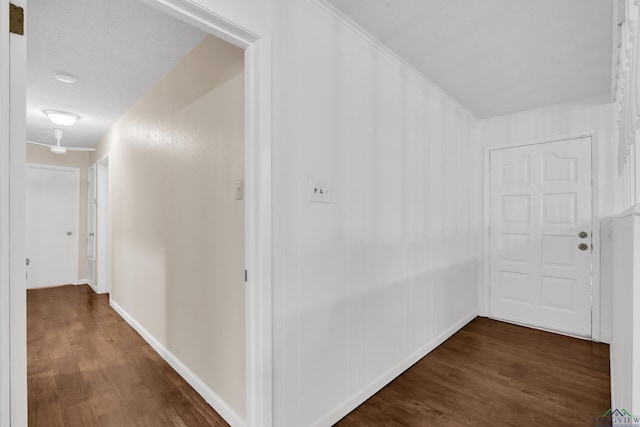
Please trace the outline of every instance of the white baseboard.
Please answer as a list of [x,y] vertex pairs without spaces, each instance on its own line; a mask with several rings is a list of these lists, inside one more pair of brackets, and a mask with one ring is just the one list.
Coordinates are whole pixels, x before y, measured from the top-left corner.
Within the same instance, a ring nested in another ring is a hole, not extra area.
[[393,380],[418,361],[436,348],[471,321],[477,317],[477,310],[466,316],[406,358],[384,374],[359,391],[333,410],[312,424],[315,427],[319,427],[333,425]]
[[110,305],[130,326],[134,328],[153,349],[180,375],[212,406],[214,410],[232,426],[237,427],[245,427],[246,421],[219,396],[212,390],[183,363],[143,327],[130,315],[111,298]]
[[82,285],[89,284],[89,280],[87,279],[79,279],[73,284],[76,285]]
[[95,293],[97,294],[99,293],[97,287],[94,283],[90,283],[90,281],[88,284]]

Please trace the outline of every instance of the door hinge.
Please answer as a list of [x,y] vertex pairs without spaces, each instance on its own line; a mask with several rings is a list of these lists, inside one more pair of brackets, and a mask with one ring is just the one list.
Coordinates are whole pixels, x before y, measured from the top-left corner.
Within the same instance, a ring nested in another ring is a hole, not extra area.
[[21,35],[24,35],[24,9],[15,5],[15,4],[10,3],[9,8],[10,6],[10,33]]
[[247,282],[248,280],[248,273],[246,269],[245,268],[244,275],[244,281]]

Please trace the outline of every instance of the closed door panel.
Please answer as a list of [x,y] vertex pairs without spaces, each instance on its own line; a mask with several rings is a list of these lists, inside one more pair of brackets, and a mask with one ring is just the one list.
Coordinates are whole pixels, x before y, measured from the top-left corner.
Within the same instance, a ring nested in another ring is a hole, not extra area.
[[491,151],[490,198],[490,313],[493,317],[584,336],[591,335],[591,274],[592,252],[591,242],[592,218],[591,159],[590,138],[581,138]]
[[27,190],[26,197],[27,219],[26,223],[27,243],[27,256],[30,262],[27,268],[27,288],[33,288],[69,284],[77,282],[78,221],[79,201],[79,173],[77,169],[53,169],[30,165],[27,169]]

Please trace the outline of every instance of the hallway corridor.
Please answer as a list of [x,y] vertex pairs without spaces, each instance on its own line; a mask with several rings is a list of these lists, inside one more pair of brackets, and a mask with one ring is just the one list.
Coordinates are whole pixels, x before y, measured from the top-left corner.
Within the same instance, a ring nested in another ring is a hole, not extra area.
[[27,291],[28,329],[28,395],[29,425],[34,427],[75,426],[226,426],[225,421],[109,306],[108,295],[97,295],[86,285],[31,290]]

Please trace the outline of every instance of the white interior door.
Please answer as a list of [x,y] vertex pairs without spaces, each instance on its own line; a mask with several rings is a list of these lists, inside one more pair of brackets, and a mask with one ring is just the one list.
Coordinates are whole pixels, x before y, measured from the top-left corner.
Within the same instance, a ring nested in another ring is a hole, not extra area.
[[495,150],[491,150],[490,157],[490,312],[491,317],[583,336],[591,336],[592,284],[591,280],[592,258],[591,138],[581,138]]
[[78,249],[79,181],[79,170],[75,168],[55,168],[47,166],[28,165],[26,177],[26,200],[27,216],[26,227],[28,264],[27,269],[27,288],[33,288],[77,283]]
[[88,170],[88,179],[87,216],[87,237],[88,277],[89,283],[95,290],[96,289],[96,167],[94,163]]

